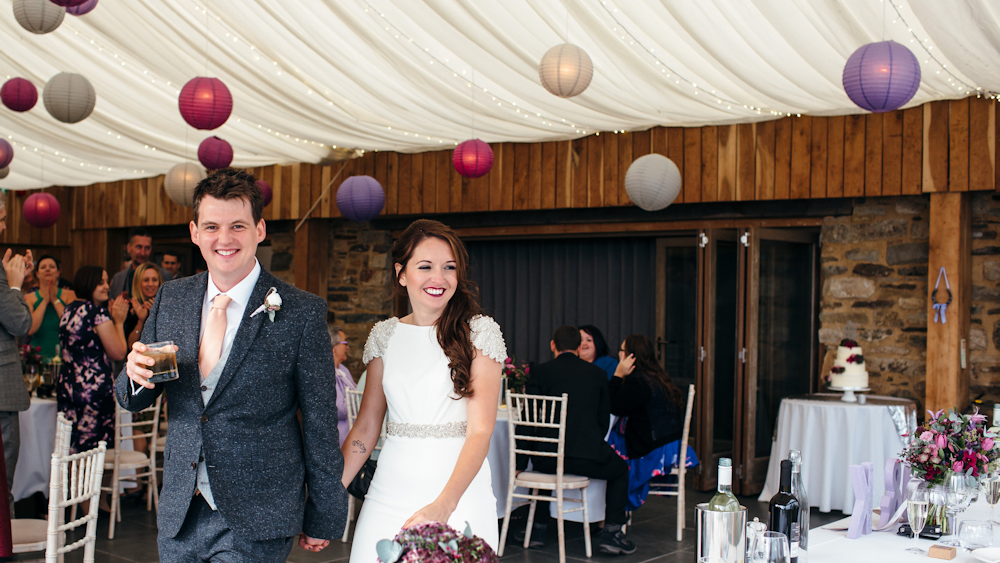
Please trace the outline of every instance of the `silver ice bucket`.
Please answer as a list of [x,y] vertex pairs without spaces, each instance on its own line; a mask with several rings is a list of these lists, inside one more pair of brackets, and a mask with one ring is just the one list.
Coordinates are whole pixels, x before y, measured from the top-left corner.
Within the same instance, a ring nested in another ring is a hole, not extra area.
[[742,507],[740,512],[720,512],[708,510],[708,503],[701,503],[696,506],[695,515],[697,523],[697,538],[696,561],[704,557],[712,557],[728,563],[745,563],[747,511],[746,507]]

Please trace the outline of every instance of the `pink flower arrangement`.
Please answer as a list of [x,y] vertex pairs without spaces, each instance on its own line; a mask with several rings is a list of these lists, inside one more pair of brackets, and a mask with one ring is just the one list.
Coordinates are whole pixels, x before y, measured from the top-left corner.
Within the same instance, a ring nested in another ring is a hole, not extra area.
[[972,415],[963,415],[952,411],[945,415],[944,411],[928,412],[928,420],[913,433],[911,441],[901,454],[902,460],[909,465],[914,476],[921,478],[933,485],[942,484],[950,473],[963,473],[970,478],[976,478],[987,473],[996,466],[1000,451],[994,447],[996,434],[986,428],[986,417],[977,411]]
[[382,540],[376,545],[380,563],[498,563],[499,559],[489,545],[479,537],[474,537],[467,523],[464,534],[460,534],[445,523],[431,522],[403,530],[392,540]]
[[515,361],[512,357],[508,357],[504,362],[502,375],[507,379],[507,388],[513,393],[524,393],[531,369],[527,363],[523,363],[519,366],[515,366]]

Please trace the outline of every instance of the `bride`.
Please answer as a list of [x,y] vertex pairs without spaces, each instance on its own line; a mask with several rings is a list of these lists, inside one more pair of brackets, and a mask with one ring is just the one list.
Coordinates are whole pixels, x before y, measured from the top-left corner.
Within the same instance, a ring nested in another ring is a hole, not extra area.
[[367,382],[358,417],[342,448],[345,461],[343,480],[345,487],[351,482],[377,442],[387,412],[387,437],[357,523],[351,554],[351,563],[372,563],[377,560],[376,542],[394,537],[400,529],[431,521],[446,522],[459,531],[469,522],[474,533],[496,550],[498,542],[497,518],[487,455],[496,417],[502,363],[507,353],[499,325],[491,318],[479,314],[476,285],[467,279],[468,253],[452,229],[436,221],[420,219],[409,226],[392,248],[397,295],[407,294],[413,312],[400,319],[394,317],[374,325],[363,352],[367,370]]

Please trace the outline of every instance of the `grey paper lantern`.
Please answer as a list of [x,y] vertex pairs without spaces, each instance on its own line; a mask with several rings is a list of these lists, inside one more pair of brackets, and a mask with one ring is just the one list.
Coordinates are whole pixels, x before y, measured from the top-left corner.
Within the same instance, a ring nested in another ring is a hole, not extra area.
[[48,112],[59,121],[67,123],[76,123],[85,119],[92,113],[96,102],[96,93],[89,81],[81,75],[67,72],[58,74],[48,81],[43,90],[43,102]]
[[0,179],[6,178],[9,175],[10,171],[9,166],[1,169],[0,170]]
[[555,46],[548,50],[541,60],[539,67],[539,75],[542,85],[551,93],[557,96],[566,98],[575,96],[583,92],[589,85],[593,76],[593,63],[588,54],[580,47],[568,43]]
[[639,207],[647,211],[655,211],[663,209],[670,205],[679,195],[682,181],[678,167],[669,158],[656,153],[643,156],[635,160],[628,169],[625,179],[625,188],[630,199]]
[[51,32],[58,28],[64,20],[66,13],[66,8],[59,6],[48,0],[14,0],[13,5],[14,16],[20,25],[27,30],[36,34],[43,34]]
[[164,184],[164,188],[168,196],[173,201],[179,205],[186,206],[193,206],[193,193],[195,188],[200,181],[205,179],[207,175],[203,168],[191,163],[183,163],[174,166],[167,172]]

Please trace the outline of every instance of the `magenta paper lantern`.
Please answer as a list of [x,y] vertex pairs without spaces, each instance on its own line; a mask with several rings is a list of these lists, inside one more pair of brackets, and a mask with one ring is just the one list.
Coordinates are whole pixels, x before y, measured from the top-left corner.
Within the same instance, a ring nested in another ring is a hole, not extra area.
[[0,99],[5,106],[14,111],[21,112],[30,110],[37,102],[38,96],[37,88],[29,81],[23,78],[15,77],[5,82],[0,89]]
[[352,221],[359,222],[367,222],[379,215],[385,203],[385,195],[382,187],[377,180],[368,175],[351,176],[342,183],[337,191],[336,202],[338,208],[343,216]]
[[24,215],[27,222],[32,226],[36,228],[47,228],[52,226],[58,221],[61,211],[60,204],[54,196],[48,193],[35,193],[28,197],[24,203]]
[[67,13],[76,16],[82,16],[92,11],[97,6],[98,0],[84,0],[83,2],[75,6],[67,7]]
[[53,3],[59,6],[66,7],[64,8],[74,7],[78,6],[86,2],[88,0],[49,0]]
[[5,139],[0,138],[0,168],[5,168],[10,164],[14,156],[14,147]]
[[227,121],[232,112],[233,100],[230,92],[221,80],[216,78],[196,77],[187,82],[180,92],[179,99],[179,107],[181,115],[188,124],[197,129],[206,130],[216,129]]
[[273,191],[270,185],[266,182],[262,180],[257,180],[256,184],[260,190],[262,195],[265,207],[271,203],[273,196]]
[[199,146],[198,153],[198,157],[203,166],[209,170],[216,170],[227,168],[231,163],[233,159],[233,148],[228,142],[215,136],[212,136],[202,141]]
[[454,168],[464,177],[471,178],[478,178],[485,175],[491,170],[494,159],[493,152],[489,145],[477,138],[460,143],[454,150],[452,159]]
[[878,113],[896,110],[911,100],[920,85],[921,71],[918,60],[907,47],[890,40],[867,44],[861,47],[850,56],[844,68],[842,79],[844,89],[851,100],[860,107],[871,112]]

